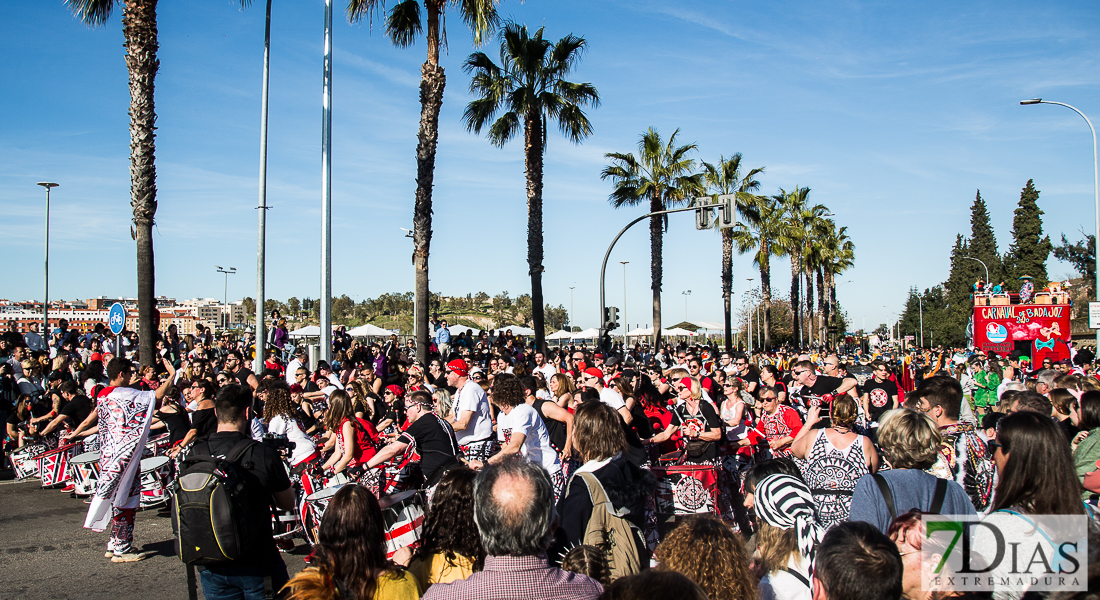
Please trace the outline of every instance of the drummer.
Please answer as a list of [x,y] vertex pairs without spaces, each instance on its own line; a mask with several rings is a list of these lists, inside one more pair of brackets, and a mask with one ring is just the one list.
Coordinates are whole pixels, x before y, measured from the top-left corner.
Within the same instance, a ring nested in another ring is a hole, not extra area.
[[74,429],[86,420],[94,408],[91,400],[79,392],[79,386],[73,381],[66,381],[59,386],[59,393],[65,401],[58,413],[38,434],[43,437],[56,431],[63,425],[70,429]]
[[425,480],[424,485],[429,488],[435,486],[446,471],[462,464],[459,458],[459,446],[453,429],[444,419],[432,412],[432,398],[426,391],[419,390],[409,393],[405,400],[405,411],[409,426],[394,441],[383,448],[366,463],[368,469],[384,464],[396,456],[402,455],[410,445],[414,445],[421,458],[421,470]]

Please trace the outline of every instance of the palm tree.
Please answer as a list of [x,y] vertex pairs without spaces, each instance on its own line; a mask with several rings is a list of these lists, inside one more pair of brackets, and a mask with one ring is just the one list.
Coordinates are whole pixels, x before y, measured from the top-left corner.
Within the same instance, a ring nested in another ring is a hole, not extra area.
[[810,253],[812,242],[821,232],[823,219],[828,213],[828,209],[821,204],[810,206],[808,202],[809,188],[796,187],[792,193],[782,189],[775,199],[783,205],[785,220],[788,226],[788,236],[785,250],[791,261],[791,284],[792,338],[797,345],[801,342],[801,324],[800,283],[804,268],[804,257]]
[[835,277],[853,266],[855,257],[855,249],[854,244],[847,235],[847,227],[836,228],[833,222],[829,221],[829,234],[823,237],[823,259],[820,270],[821,284],[819,288],[824,287],[827,291],[827,299],[823,311],[823,321],[827,326],[831,321],[831,317],[835,314],[836,298],[836,290]]
[[784,219],[783,205],[775,197],[755,196],[749,198],[742,213],[742,220],[732,230],[732,241],[740,254],[752,252],[754,264],[759,268],[764,309],[763,329],[764,333],[764,349],[771,348],[770,328],[771,288],[770,258],[774,256],[783,256],[789,241],[788,225]]
[[[754,178],[764,173],[765,167],[754,168],[742,177],[741,169],[742,153],[735,153],[729,160],[721,155],[717,165],[702,161],[703,173],[708,192],[717,195],[736,195],[736,203],[738,214],[744,217],[746,204],[751,200],[751,193],[759,189],[760,183]],[[733,353],[731,302],[733,272],[732,265],[733,243],[733,228],[719,228],[722,238],[722,258],[721,273],[726,351]]]
[[[529,36],[526,26],[507,23],[500,33],[500,67],[482,52],[471,53],[463,68],[473,75],[469,90],[477,97],[468,104],[464,117],[467,129],[478,133],[491,121],[488,131],[489,142],[501,147],[516,135],[522,121],[525,139],[524,146],[527,186],[528,232],[528,259],[531,288],[532,313],[536,348],[545,350],[545,316],[542,286],[543,258],[543,168],[548,120],[556,120],[562,133],[577,145],[592,132],[591,125],[581,106],[598,107],[600,100],[597,90],[590,83],[571,83],[565,79],[586,48],[586,39],[569,34],[554,44],[542,38],[544,27]],[[503,115],[493,120],[503,110]]]
[[[152,364],[156,334],[154,322],[155,300],[155,272],[152,232],[157,205],[156,195],[154,82],[159,66],[157,52],[159,47],[156,16],[157,0],[127,0],[123,3],[122,16],[125,53],[130,92],[131,176],[131,205],[133,213],[132,237],[136,240],[137,256],[137,282],[139,353],[142,366]],[[85,24],[94,27],[103,26],[110,18],[117,0],[66,0],[66,4]]]
[[[444,68],[439,64],[439,49],[446,41],[444,12],[448,4],[455,6],[473,34],[475,46],[480,46],[484,37],[494,29],[498,21],[496,9],[497,0],[423,0],[427,26],[427,59],[423,65],[420,89],[421,111],[417,150],[417,188],[415,194],[413,225],[415,288],[416,305],[417,359],[427,362],[429,332],[428,317],[429,311],[428,262],[432,232],[432,191],[436,150],[438,138],[438,122],[445,84]],[[423,30],[420,1],[416,0],[402,0],[392,7],[386,20],[386,33],[394,45],[400,47],[411,46]],[[348,11],[349,22],[359,22],[365,14],[372,20],[376,11],[385,11],[385,0],[349,0]]]
[[[615,208],[649,203],[649,212],[659,212],[683,204],[690,198],[703,192],[702,175],[694,172],[695,161],[687,156],[698,148],[696,144],[676,145],[679,128],[664,142],[657,131],[651,127],[640,138],[637,155],[629,153],[609,153],[604,155],[613,162],[602,171],[601,178],[613,180],[614,188],[608,199]],[[651,287],[653,295],[653,339],[654,349],[659,345],[661,327],[661,308],[663,232],[667,226],[667,214],[650,217],[651,257]]]

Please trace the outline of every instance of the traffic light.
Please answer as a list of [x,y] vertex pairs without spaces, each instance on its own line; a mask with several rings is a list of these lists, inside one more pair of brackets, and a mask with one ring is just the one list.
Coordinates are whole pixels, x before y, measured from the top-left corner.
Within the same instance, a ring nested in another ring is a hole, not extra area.
[[616,329],[619,325],[617,320],[618,314],[618,307],[604,307],[604,329],[608,331]]
[[719,204],[718,227],[725,228],[733,227],[736,223],[736,216],[735,209],[736,195],[732,194],[721,195],[716,198]]
[[696,207],[695,213],[696,217],[696,228],[699,230],[710,229],[714,224],[714,219],[712,201],[711,197],[707,196],[694,198],[693,202]]

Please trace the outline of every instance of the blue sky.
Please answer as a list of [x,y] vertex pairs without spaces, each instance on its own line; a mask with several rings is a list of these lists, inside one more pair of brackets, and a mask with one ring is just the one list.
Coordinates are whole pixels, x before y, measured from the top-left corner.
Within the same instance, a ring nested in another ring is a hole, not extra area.
[[[570,286],[578,326],[597,324],[599,262],[612,236],[642,209],[612,209],[606,200],[611,186],[599,178],[606,152],[631,152],[647,126],[698,144],[703,161],[742,151],[746,166],[766,166],[762,192],[808,185],[811,199],[828,206],[856,243],[857,261],[837,293],[855,326],[891,321],[912,285],[927,287],[945,280],[954,235],[969,232],[969,207],[978,188],[988,203],[1002,252],[1010,243],[1012,213],[1026,179],[1034,178],[1051,238],[1093,228],[1092,159],[1088,129],[1077,115],[1059,106],[1018,106],[1021,99],[1036,97],[1065,102],[1100,120],[1100,6],[1093,2],[1023,3],[784,2],[507,0],[499,12],[557,39],[569,33],[586,37],[590,48],[572,78],[596,85],[604,103],[590,114],[595,134],[578,147],[552,133],[545,157],[545,300],[570,308]],[[0,251],[7,259],[0,298],[42,298],[43,191],[35,181],[60,182],[52,197],[50,298],[136,295],[134,243],[130,240],[128,95],[119,7],[106,27],[89,30],[55,1],[0,3],[0,200],[5,222]],[[160,69],[156,82],[158,198],[156,237],[157,293],[177,297],[221,297],[223,280],[213,265],[238,267],[228,286],[230,299],[254,295],[263,1],[243,10],[233,1],[174,0],[159,3]],[[420,68],[426,47],[394,49],[375,26],[348,23],[338,2],[334,36],[333,183],[333,292],[359,299],[412,288],[411,245],[400,228],[411,228]],[[431,286],[442,294],[528,292],[522,139],[498,149],[462,126],[470,78],[459,68],[472,49],[472,37],[452,14],[435,182]],[[268,298],[319,296],[322,1],[276,1],[273,11],[268,203]],[[686,314],[691,319],[721,321],[719,235],[695,230],[690,214],[672,218],[665,240],[664,319],[671,324]],[[623,260],[627,260],[625,324],[650,324],[648,230],[640,224],[625,235],[612,255],[607,280],[609,303],[622,305]],[[735,258],[735,305],[760,277],[747,256]],[[782,259],[773,262],[774,291],[789,290],[789,265]],[[1067,274],[1070,266],[1051,260],[1051,275]],[[497,58],[495,39],[481,49]]]

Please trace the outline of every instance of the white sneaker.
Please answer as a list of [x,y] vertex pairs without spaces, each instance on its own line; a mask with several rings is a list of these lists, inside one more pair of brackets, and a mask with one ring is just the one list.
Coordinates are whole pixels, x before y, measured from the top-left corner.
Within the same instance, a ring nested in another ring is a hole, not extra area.
[[149,556],[147,552],[138,552],[131,551],[121,554],[114,554],[111,560],[114,563],[124,563],[135,562],[143,560]]

